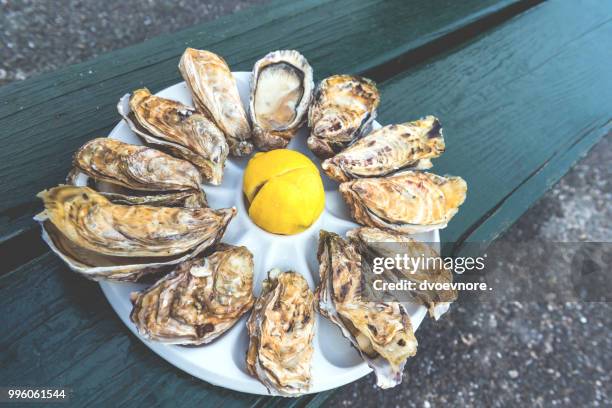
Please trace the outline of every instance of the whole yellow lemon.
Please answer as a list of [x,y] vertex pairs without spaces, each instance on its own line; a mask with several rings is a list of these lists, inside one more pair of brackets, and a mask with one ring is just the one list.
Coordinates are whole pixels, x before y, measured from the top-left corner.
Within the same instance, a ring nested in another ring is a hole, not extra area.
[[246,167],[243,180],[243,189],[247,202],[249,216],[258,226],[269,232],[286,235],[299,233],[313,224],[320,215],[324,207],[325,198],[323,184],[318,170],[314,163],[304,155],[296,151],[285,149],[278,149],[267,152],[255,154]]

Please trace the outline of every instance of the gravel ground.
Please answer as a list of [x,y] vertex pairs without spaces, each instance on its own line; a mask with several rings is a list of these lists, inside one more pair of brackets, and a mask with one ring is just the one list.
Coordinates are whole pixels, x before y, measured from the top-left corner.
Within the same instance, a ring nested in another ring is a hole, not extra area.
[[[429,407],[436,406],[611,406],[612,390],[610,375],[612,368],[612,306],[608,303],[566,303],[558,301],[524,302],[509,301],[495,304],[475,303],[456,305],[438,322],[426,320],[418,331],[419,353],[407,363],[406,378],[401,386],[387,391],[376,390],[372,375],[338,390],[329,406]],[[163,33],[175,31],[263,1],[257,0],[124,1],[108,0],[104,2],[67,0],[61,2],[0,0],[0,85],[91,58],[111,50],[129,45]],[[608,136],[510,229],[503,239],[517,242],[532,239],[560,241],[612,241],[612,137]],[[511,265],[513,257],[503,261]]]
[[114,49],[122,48],[168,32],[174,32],[198,23],[202,23],[239,10],[250,5],[266,3],[264,0],[180,0],[176,1],[134,0],[125,1],[113,0],[100,1],[86,0],[63,0],[54,2],[49,0],[0,0],[0,85],[16,80],[22,80],[38,73],[52,71],[63,66],[84,61]]

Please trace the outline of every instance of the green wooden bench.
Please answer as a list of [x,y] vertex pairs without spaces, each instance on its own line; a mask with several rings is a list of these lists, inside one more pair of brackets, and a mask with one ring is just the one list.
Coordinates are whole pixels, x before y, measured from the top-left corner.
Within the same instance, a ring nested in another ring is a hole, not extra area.
[[506,229],[612,127],[612,54],[608,45],[612,34],[612,3],[599,1],[552,1],[471,0],[461,1],[368,0],[356,1],[309,0],[271,3],[102,56],[94,60],[0,88],[0,249],[2,268],[0,277],[1,335],[0,385],[67,386],[74,390],[73,402],[81,406],[159,405],[164,406],[320,406],[332,392],[289,400],[238,393],[209,385],[179,370],[151,352],[121,324],[96,285],[70,272],[42,243],[31,217],[41,209],[35,193],[61,182],[68,171],[72,152],[88,139],[106,135],[119,119],[114,106],[123,93],[144,85],[155,91],[181,80],[175,65],[186,46],[213,50],[224,56],[234,70],[250,70],[254,61],[272,49],[295,48],[310,60],[318,79],[333,73],[361,73],[378,81],[382,96],[380,123],[401,122],[431,113],[443,118],[448,150],[436,163],[436,172],[462,175],[469,184],[468,199],[441,238],[455,243],[454,252],[461,252],[463,242],[490,242]]

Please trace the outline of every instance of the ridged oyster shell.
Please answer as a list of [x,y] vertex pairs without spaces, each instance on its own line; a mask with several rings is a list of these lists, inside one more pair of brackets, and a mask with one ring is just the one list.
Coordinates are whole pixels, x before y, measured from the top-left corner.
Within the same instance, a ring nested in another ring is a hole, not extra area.
[[179,65],[179,70],[191,92],[196,108],[212,120],[224,134],[230,147],[230,152],[236,156],[244,156],[252,153],[253,147],[250,141],[251,131],[245,110],[242,105],[236,82],[228,65],[223,58],[209,51],[187,48],[181,58]]
[[[111,184],[113,192],[101,190],[100,182],[109,182],[106,180],[96,179],[76,166],[71,169],[66,178],[66,185],[91,187],[114,204],[133,205],[146,205],[168,207],[200,208],[208,206],[205,192],[201,189],[193,190],[174,190],[165,192],[159,191],[140,191],[125,187],[118,184]],[[84,181],[81,177],[85,177]]]
[[376,116],[376,110],[380,101],[380,96],[375,83],[369,79],[350,75],[335,75],[322,80],[317,89],[308,113],[308,125],[310,129],[310,135],[307,141],[308,146],[319,158],[329,158],[371,130],[371,125]]
[[292,50],[279,50],[268,54],[256,62],[253,69],[249,110],[249,114],[253,125],[253,141],[260,150],[271,150],[285,147],[296,133],[305,120],[312,97],[314,86],[312,69],[306,59],[299,52]]
[[209,119],[192,108],[172,100],[152,95],[148,89],[142,88],[123,96],[118,103],[118,111],[132,130],[147,142],[164,148],[176,156],[189,161],[199,169],[205,179],[216,186],[222,182],[223,170],[229,150],[225,137],[219,128]]
[[143,146],[133,145],[109,138],[97,138],[86,143],[74,154],[73,165],[97,181],[103,181],[135,190],[152,191],[199,190],[202,183],[202,178],[196,167],[187,161],[175,158],[158,150]]
[[191,258],[219,241],[236,212],[235,208],[215,210],[204,208],[163,207],[147,205],[125,205],[115,204],[102,195],[87,187],[59,186],[37,194],[45,204],[45,210],[35,217],[42,227],[44,240],[51,248],[72,270],[95,280],[103,279],[135,281],[144,274],[163,270]]
[[417,341],[414,335],[409,315],[402,304],[398,302],[373,302],[363,295],[365,291],[362,260],[360,255],[353,246],[334,233],[321,230],[317,255],[319,262],[320,284],[316,291],[318,311],[338,326],[342,332],[359,351],[362,357],[374,371],[377,379],[377,385],[382,388],[389,388],[401,383],[403,370],[406,360],[416,354]]
[[433,116],[428,116],[419,120],[401,124],[389,125],[374,131],[356,142],[335,156],[324,161],[322,167],[325,173],[331,178],[341,182],[355,178],[383,176],[402,169],[426,169],[432,166],[431,159],[441,156],[445,149],[445,143],[441,126],[439,120]]
[[341,184],[339,190],[351,213],[354,220],[362,225],[387,229],[409,234],[444,228],[450,220],[457,212],[459,207],[465,200],[467,189],[467,184],[462,178],[453,176],[444,177],[425,172],[406,171],[383,178],[366,178],[349,181]]
[[[430,262],[419,264],[418,269],[409,271],[395,268],[385,269],[383,276],[387,282],[398,282],[402,280],[412,281],[418,284],[424,281],[431,283],[453,283],[452,271],[445,268],[439,254],[430,245],[415,240],[403,234],[369,227],[359,227],[347,232],[348,239],[357,249],[365,262],[372,263],[374,258],[395,258],[398,254],[402,257],[406,255],[412,259],[437,259],[441,262]],[[426,306],[431,317],[437,320],[443,313],[447,311],[450,303],[457,299],[457,290],[423,290],[418,287],[411,294],[412,300]]]
[[153,195],[130,195],[112,192],[98,192],[114,204],[131,205],[144,205],[164,207],[205,208],[207,205],[203,191],[198,192],[194,191],[178,191],[176,192],[164,193]]
[[133,307],[130,317],[141,335],[151,340],[172,344],[197,345],[209,343],[233,326],[244,313],[251,309],[254,302],[253,290],[253,256],[247,248],[221,244],[214,248],[213,253],[205,257],[198,257],[182,263],[172,272],[144,291],[132,294]]
[[314,333],[314,296],[305,279],[298,273],[289,271],[281,273],[277,268],[268,272],[268,277],[263,283],[262,293],[256,302],[247,324],[250,341],[246,359],[248,371],[265,385],[272,395],[297,396],[308,391],[311,379],[311,361],[314,350],[312,344]]

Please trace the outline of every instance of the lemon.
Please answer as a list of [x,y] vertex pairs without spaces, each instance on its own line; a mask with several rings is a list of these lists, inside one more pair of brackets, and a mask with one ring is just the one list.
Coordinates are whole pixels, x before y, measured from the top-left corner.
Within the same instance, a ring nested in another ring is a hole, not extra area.
[[257,153],[249,162],[244,173],[243,184],[243,191],[247,200],[249,216],[258,226],[269,232],[286,235],[295,234],[305,230],[319,217],[324,207],[325,196],[322,181],[317,167],[304,155],[296,151],[285,149],[278,149],[263,153]]

